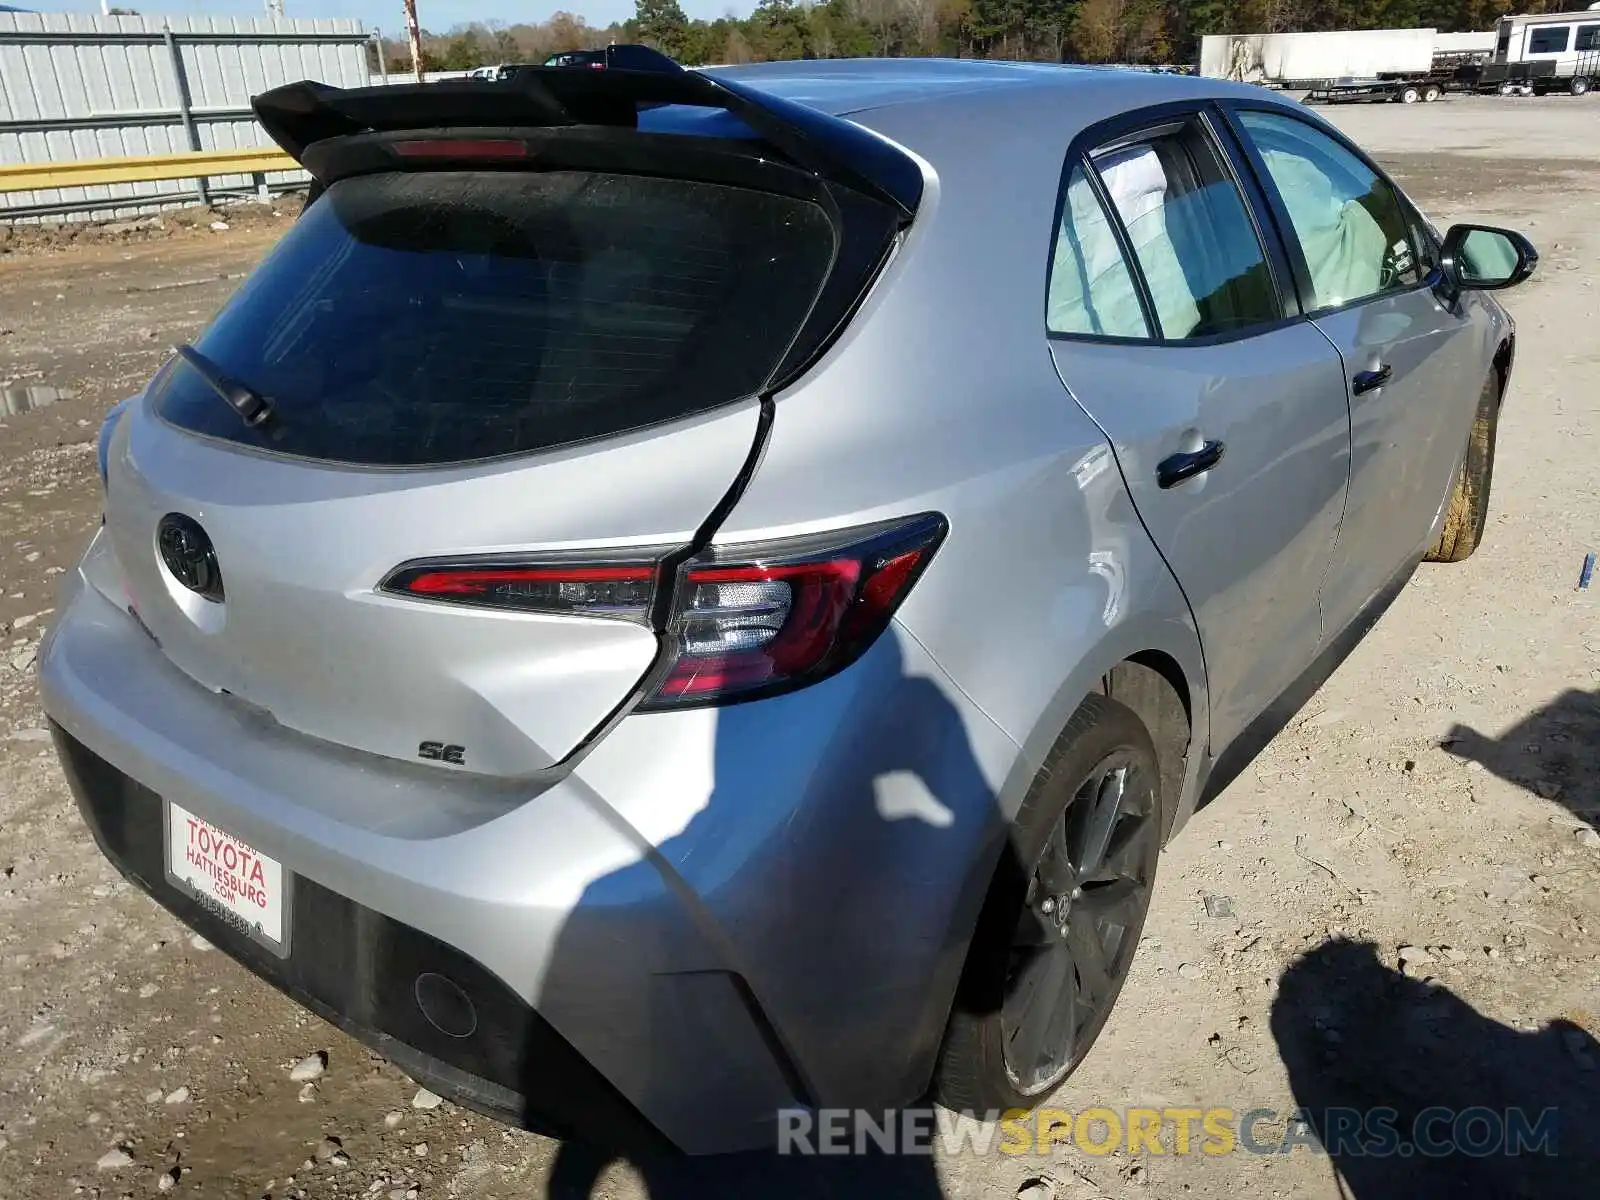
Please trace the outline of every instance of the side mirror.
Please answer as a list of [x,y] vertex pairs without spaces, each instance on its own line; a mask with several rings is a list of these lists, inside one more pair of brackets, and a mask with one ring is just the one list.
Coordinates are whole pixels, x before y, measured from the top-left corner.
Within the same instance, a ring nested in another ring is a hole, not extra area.
[[1441,268],[1445,279],[1452,290],[1501,290],[1518,285],[1532,275],[1539,262],[1538,252],[1528,239],[1517,232],[1493,227],[1472,225],[1452,225],[1446,233],[1441,249]]

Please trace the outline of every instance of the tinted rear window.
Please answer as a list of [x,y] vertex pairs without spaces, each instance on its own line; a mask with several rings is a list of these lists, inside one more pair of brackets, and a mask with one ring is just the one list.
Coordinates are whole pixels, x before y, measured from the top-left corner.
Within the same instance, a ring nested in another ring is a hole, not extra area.
[[195,344],[203,354],[272,402],[278,418],[275,441],[251,429],[188,366],[177,364],[158,387],[157,410],[173,424],[199,433],[306,458],[380,466],[438,465],[524,453],[677,419],[759,392],[812,306],[834,256],[834,230],[820,207],[796,198],[694,181],[587,173],[439,172],[365,176],[337,183],[312,205]]

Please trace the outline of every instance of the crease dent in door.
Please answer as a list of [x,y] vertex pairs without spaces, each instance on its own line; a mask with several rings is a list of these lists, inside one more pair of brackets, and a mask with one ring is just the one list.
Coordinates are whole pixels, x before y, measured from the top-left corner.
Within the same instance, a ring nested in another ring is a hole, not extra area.
[[[1129,475],[1119,456],[1115,439],[1088,408],[1083,404],[1062,372],[1060,358],[1052,353],[1052,366],[1069,398],[1100,432],[1122,479],[1124,487],[1129,491],[1132,508],[1141,528],[1161,559],[1184,601],[1191,620],[1198,631],[1199,623],[1194,604],[1166,552],[1150,527],[1128,483]],[[1206,659],[1206,639],[1202,634],[1199,639],[1201,662],[1209,681],[1210,669]]]
[[[1333,543],[1319,579],[1317,594],[1319,632],[1318,645],[1322,645],[1331,634],[1325,597],[1331,571],[1335,563],[1349,506],[1350,470],[1354,455],[1353,437],[1354,415],[1352,409],[1352,396],[1347,385],[1345,396],[1346,416],[1346,458],[1345,491],[1334,533]],[[1350,367],[1338,345],[1313,321],[1312,326],[1322,335],[1339,359],[1343,376],[1348,379],[1350,375]]]

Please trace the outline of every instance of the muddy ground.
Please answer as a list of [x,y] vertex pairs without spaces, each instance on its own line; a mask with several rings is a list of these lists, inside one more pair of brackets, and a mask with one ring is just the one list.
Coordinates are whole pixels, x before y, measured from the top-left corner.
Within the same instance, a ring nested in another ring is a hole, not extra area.
[[[1282,1141],[1291,1109],[1349,1105],[1562,1108],[1559,1158],[1337,1159],[1304,1145],[1282,1154],[943,1155],[923,1164],[840,1164],[780,1172],[747,1164],[661,1172],[618,1163],[575,1172],[594,1196],[840,1195],[1099,1197],[1593,1195],[1600,1047],[1600,629],[1595,594],[1575,588],[1584,552],[1600,548],[1600,499],[1594,485],[1600,418],[1598,102],[1558,98],[1339,109],[1333,115],[1387,162],[1438,221],[1478,218],[1523,227],[1545,252],[1539,276],[1508,300],[1521,329],[1517,368],[1500,431],[1491,527],[1468,564],[1423,567],[1376,629],[1283,734],[1169,849],[1135,972],[1099,1045],[1052,1106],[1267,1109],[1256,1140]],[[0,242],[0,1196],[392,1196],[528,1197],[545,1195],[558,1145],[444,1105],[415,1108],[416,1085],[187,934],[102,862],[77,818],[44,732],[31,667],[60,573],[70,568],[99,516],[92,441],[103,409],[146,379],[170,345],[191,335],[288,223],[288,207],[56,238],[31,232]],[[327,1068],[309,1085],[290,1078],[295,1064],[320,1053]]]

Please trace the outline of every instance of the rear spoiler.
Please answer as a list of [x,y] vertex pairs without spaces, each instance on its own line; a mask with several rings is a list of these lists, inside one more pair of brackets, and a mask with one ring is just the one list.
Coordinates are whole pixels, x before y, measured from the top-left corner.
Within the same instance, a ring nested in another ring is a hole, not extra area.
[[306,80],[260,93],[252,102],[258,121],[277,144],[303,166],[306,148],[326,139],[357,134],[443,128],[600,126],[637,129],[639,109],[675,105],[724,110],[799,168],[888,202],[906,218],[915,212],[924,184],[921,170],[909,156],[855,124],[736,83],[688,70],[668,61],[662,70],[585,70],[555,67],[521,67],[503,81],[457,79],[428,83],[341,89]]

